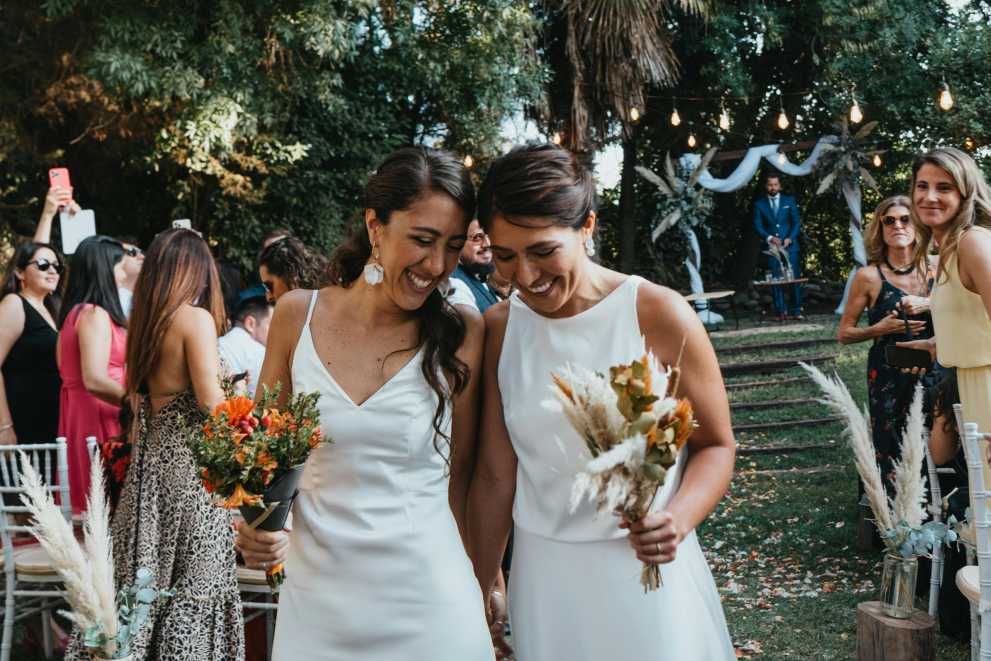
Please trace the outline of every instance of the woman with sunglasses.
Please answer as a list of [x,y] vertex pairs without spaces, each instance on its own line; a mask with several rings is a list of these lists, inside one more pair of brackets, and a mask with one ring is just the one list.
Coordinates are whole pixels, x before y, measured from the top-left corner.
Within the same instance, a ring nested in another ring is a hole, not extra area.
[[[933,336],[928,297],[933,280],[933,266],[922,256],[916,254],[917,240],[910,213],[910,200],[904,196],[894,196],[883,200],[876,209],[864,236],[869,264],[859,269],[854,279],[848,300],[839,324],[838,340],[844,344],[872,341],[867,367],[868,395],[874,445],[885,484],[890,488],[894,460],[898,459],[901,435],[918,377],[887,365],[884,350],[898,341],[908,339],[905,320],[900,316],[903,307],[913,338],[927,338]],[[868,316],[868,325],[861,327],[857,325],[865,308]]]
[[127,325],[118,290],[127,277],[124,264],[125,250],[121,242],[106,236],[92,236],[81,242],[73,256],[59,322],[58,362],[62,381],[58,435],[67,438],[68,446],[70,495],[74,513],[84,513],[90,484],[90,460],[86,444],[86,437],[95,436],[101,445],[121,435],[119,416],[124,389]]
[[268,244],[261,252],[258,259],[258,273],[268,301],[273,303],[290,291],[297,289],[316,289],[325,285],[324,279],[328,261],[321,255],[310,249],[300,240],[291,236],[284,236]]
[[27,242],[18,246],[7,267],[0,295],[0,361],[3,367],[0,382],[0,445],[54,442],[58,430],[60,378],[56,362],[58,295],[63,267],[59,253],[47,243]]

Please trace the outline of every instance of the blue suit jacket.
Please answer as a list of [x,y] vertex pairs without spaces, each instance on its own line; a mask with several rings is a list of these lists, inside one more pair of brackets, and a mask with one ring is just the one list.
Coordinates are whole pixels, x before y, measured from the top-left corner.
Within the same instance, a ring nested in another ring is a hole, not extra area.
[[759,198],[755,201],[753,222],[757,232],[765,243],[770,236],[775,236],[781,239],[790,239],[796,246],[801,223],[796,202],[792,196],[780,194],[777,215],[772,212],[770,201],[766,195]]
[[469,274],[458,264],[451,276],[466,283],[475,299],[480,312],[484,313],[487,308],[499,301],[495,294],[490,290],[486,284],[480,281]]

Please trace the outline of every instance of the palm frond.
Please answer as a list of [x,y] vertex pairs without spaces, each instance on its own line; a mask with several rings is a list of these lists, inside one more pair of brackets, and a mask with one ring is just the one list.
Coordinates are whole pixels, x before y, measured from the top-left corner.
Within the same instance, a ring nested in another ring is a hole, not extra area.
[[717,148],[713,147],[708,150],[701,160],[697,167],[693,171],[689,179],[688,184],[689,188],[695,186],[698,182],[701,176],[708,166],[717,152]]
[[639,165],[634,168],[639,175],[656,186],[662,193],[668,196],[672,196],[673,192],[665,181],[648,168]]
[[869,136],[878,125],[879,123],[876,119],[863,125],[853,136],[855,140],[863,140]]

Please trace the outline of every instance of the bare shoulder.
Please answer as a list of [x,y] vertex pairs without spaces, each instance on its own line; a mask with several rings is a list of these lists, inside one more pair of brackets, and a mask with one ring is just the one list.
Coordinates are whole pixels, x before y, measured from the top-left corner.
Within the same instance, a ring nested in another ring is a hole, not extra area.
[[484,336],[486,327],[486,323],[482,315],[476,308],[472,308],[468,306],[459,306],[457,310],[464,322],[466,327],[466,338],[480,341]]
[[[295,337],[301,330],[306,318],[314,290],[297,289],[289,292],[280,297],[275,306],[271,324],[271,328],[278,333],[285,333]],[[333,288],[328,287],[320,290],[318,296],[323,297],[328,296]]]
[[881,280],[876,267],[872,265],[859,267],[854,277],[854,283],[868,286],[880,284]]
[[679,327],[685,327],[698,323],[698,318],[691,306],[680,293],[672,289],[645,280],[639,287],[637,293],[637,314],[641,329],[646,335],[662,326],[666,329],[670,329],[674,326]]
[[109,324],[110,320],[109,313],[99,305],[89,305],[79,316],[79,324],[98,324],[105,323]]
[[503,300],[489,307],[484,314],[484,321],[486,336],[497,336],[500,344],[508,322],[509,310],[510,303],[509,300]]
[[968,256],[972,253],[991,251],[991,230],[980,226],[974,226],[963,233],[959,241],[959,250],[962,257]]
[[0,315],[6,318],[14,319],[18,317],[23,318],[24,314],[23,309],[23,304],[20,296],[14,293],[9,293],[0,300]]
[[177,311],[172,323],[172,329],[185,337],[212,337],[216,340],[216,326],[212,315],[208,310],[184,303]]

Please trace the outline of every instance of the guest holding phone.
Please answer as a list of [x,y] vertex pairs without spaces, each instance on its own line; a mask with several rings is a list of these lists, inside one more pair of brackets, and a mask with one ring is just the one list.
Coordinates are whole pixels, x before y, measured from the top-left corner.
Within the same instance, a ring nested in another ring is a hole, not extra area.
[[[928,294],[932,284],[932,266],[923,254],[916,254],[917,236],[911,221],[910,200],[903,195],[884,199],[875,210],[864,236],[869,265],[860,268],[855,276],[839,326],[838,339],[843,345],[872,340],[867,367],[868,394],[873,440],[885,484],[890,490],[893,462],[899,458],[901,434],[918,379],[916,375],[902,373],[898,368],[887,363],[885,352],[899,340],[907,340],[905,320],[899,315],[904,306],[912,337],[927,338],[932,336]],[[866,308],[869,325],[860,328],[857,323]]]
[[[54,441],[58,430],[60,379],[56,363],[58,295],[63,267],[60,254],[48,243],[26,242],[17,247],[7,267],[0,295],[0,364],[0,445],[50,443]],[[4,497],[9,504],[18,504],[16,497]]]
[[40,243],[50,243],[52,226],[55,216],[64,208],[71,216],[81,210],[79,206],[72,197],[72,189],[55,183],[50,187],[46,194],[45,200],[39,221],[34,234],[33,241]]
[[122,308],[118,290],[126,279],[125,250],[121,243],[111,237],[96,235],[83,240],[72,257],[66,293],[59,321],[58,363],[62,381],[58,435],[67,438],[69,459],[70,495],[74,513],[83,513],[86,508],[90,482],[90,459],[86,443],[87,437],[94,436],[101,445],[121,435],[119,416],[124,389],[127,330],[127,319]]

